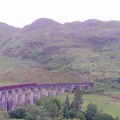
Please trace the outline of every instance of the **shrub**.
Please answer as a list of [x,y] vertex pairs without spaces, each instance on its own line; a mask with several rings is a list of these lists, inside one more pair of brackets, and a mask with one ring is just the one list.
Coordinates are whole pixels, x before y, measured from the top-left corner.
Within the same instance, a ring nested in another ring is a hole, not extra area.
[[25,118],[26,114],[26,112],[25,108],[18,108],[20,109],[16,109],[14,110],[9,112],[10,117],[13,118],[17,118],[21,119]]
[[92,120],[114,120],[114,119],[111,115],[104,113],[100,113],[102,114],[96,114],[95,118]]

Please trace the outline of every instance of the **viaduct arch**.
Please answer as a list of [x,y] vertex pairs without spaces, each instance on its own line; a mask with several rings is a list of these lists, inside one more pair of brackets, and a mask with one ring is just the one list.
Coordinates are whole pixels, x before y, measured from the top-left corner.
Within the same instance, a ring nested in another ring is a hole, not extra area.
[[[89,90],[93,87],[94,83],[67,83],[51,84],[42,84],[30,83],[28,84],[20,84],[16,85],[4,86],[0,87],[0,107],[4,109],[6,111],[12,110],[16,107],[23,104],[28,103],[28,100],[31,105],[35,104],[34,103],[34,102],[36,91],[37,89],[37,98],[40,99],[42,98],[43,94],[43,92],[45,96],[49,96],[50,94],[51,89],[54,96],[58,94],[58,89],[61,94],[64,94],[66,90],[69,90],[71,93],[72,91],[77,85],[80,89],[85,86],[89,89],[87,90]],[[44,88],[44,92],[43,90]],[[29,94],[29,98],[28,96]]]

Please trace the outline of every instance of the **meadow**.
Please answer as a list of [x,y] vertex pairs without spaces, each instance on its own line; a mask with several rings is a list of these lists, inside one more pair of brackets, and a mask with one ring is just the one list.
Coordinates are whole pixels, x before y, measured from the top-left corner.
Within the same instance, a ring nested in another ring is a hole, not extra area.
[[[109,96],[104,95],[100,95],[90,94],[89,95],[85,94],[83,96],[83,111],[87,110],[86,109],[86,107],[90,102],[96,105],[97,106],[99,111],[104,111],[102,112],[107,113],[113,116],[113,117],[117,117],[117,115],[120,119],[120,100],[118,100]],[[65,100],[67,94],[63,94],[65,95],[59,95],[55,97],[59,99],[63,102],[64,100],[65,102]],[[68,94],[70,101],[74,100],[73,99],[73,94]]]

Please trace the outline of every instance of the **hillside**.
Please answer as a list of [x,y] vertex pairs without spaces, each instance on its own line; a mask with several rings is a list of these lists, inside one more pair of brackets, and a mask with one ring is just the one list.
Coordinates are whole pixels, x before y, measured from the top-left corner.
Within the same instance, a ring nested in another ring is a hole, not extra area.
[[[1,62],[0,63],[0,67],[2,72],[0,75],[0,79],[1,81],[5,79],[12,80],[17,82],[22,80],[22,82],[27,80],[28,81],[32,81],[35,77],[35,81],[42,82],[46,81],[47,82],[61,82],[66,80],[66,82],[77,81],[75,82],[82,81],[91,81],[100,78],[120,78],[120,53],[119,55],[120,47],[120,21],[102,21],[94,19],[89,20],[82,22],[78,21],[61,24],[53,20],[44,18],[41,18],[28,25],[22,28],[16,28],[0,22],[0,58]],[[11,76],[11,78],[6,76]],[[41,77],[44,75],[44,78]]]

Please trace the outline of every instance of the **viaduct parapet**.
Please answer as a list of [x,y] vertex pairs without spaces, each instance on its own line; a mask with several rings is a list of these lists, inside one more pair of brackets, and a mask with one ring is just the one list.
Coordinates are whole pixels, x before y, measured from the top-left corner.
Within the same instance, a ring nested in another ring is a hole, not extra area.
[[54,95],[55,96],[58,94],[64,94],[66,90],[67,91],[72,92],[74,88],[78,86],[80,89],[84,87],[85,87],[89,90],[93,87],[94,83],[67,83],[51,84],[41,84],[31,83],[33,84],[29,83],[31,84],[20,84],[16,85],[4,86],[0,87],[0,107],[4,109],[6,111],[13,110],[14,108],[26,103],[30,103],[32,106],[34,103],[35,98],[41,99],[44,96]]

